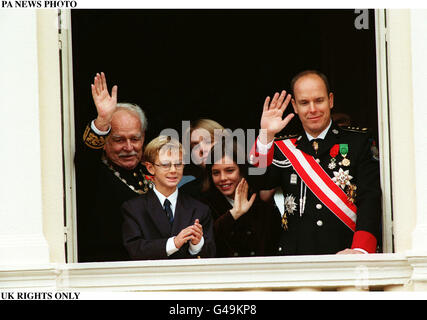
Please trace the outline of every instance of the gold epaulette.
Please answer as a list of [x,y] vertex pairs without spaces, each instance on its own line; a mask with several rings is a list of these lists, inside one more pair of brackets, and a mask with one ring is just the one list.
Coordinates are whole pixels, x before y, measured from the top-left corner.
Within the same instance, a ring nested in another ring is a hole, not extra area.
[[285,135],[277,137],[275,137],[275,141],[285,140],[288,139],[296,138],[299,136],[296,134],[288,134],[290,135]]
[[86,146],[93,149],[101,149],[104,147],[105,143],[105,138],[106,137],[97,135],[90,127],[90,124],[88,124],[83,135],[83,140]]
[[341,127],[341,129],[346,131],[362,133],[366,133],[368,132],[368,128],[364,128],[354,127],[347,126],[349,127]]

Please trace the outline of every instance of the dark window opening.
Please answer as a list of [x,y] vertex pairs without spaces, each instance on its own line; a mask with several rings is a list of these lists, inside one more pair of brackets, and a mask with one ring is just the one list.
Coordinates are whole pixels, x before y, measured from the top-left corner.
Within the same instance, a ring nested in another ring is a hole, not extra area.
[[[92,100],[90,87],[96,72],[104,71],[110,87],[117,83],[119,101],[136,103],[144,108],[149,122],[146,143],[156,136],[163,128],[174,128],[181,133],[181,121],[205,117],[214,119],[227,128],[258,129],[262,107],[265,97],[283,89],[290,90],[290,80],[297,72],[308,69],[317,69],[326,74],[335,97],[333,113],[344,113],[350,116],[352,126],[370,128],[376,134],[378,129],[375,30],[374,11],[369,10],[369,24],[367,29],[356,29],[354,20],[360,15],[353,10],[72,10],[72,32],[75,124],[76,141],[80,141],[87,123],[96,117],[96,110]],[[88,192],[84,187],[88,177],[81,174],[77,166],[77,222],[83,213],[85,204],[79,201],[79,194]],[[300,127],[296,116],[284,133],[292,133]]]

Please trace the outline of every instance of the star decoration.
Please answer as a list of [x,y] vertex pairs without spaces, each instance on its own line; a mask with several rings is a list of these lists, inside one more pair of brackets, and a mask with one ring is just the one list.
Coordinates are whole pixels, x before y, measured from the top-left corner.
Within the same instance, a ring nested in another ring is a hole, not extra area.
[[341,167],[338,172],[335,171],[333,172],[334,176],[332,179],[335,183],[343,189],[348,185],[350,185],[350,181],[353,177],[350,175],[349,174],[349,170],[343,171]]
[[297,205],[295,201],[295,197],[291,195],[287,195],[285,199],[284,198],[284,203],[285,211],[289,213],[289,214],[293,214],[297,207]]

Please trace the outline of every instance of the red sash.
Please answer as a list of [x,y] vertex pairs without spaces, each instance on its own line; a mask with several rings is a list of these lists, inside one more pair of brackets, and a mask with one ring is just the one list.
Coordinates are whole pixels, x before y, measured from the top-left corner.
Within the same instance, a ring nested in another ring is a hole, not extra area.
[[341,188],[333,182],[331,178],[315,160],[312,156],[310,156],[296,148],[290,139],[277,141],[275,142],[277,146],[291,163],[293,167],[300,177],[308,187],[324,205],[328,207],[330,211],[334,213],[342,222],[354,232],[355,231],[357,215],[357,209],[355,205],[347,200],[347,196]]

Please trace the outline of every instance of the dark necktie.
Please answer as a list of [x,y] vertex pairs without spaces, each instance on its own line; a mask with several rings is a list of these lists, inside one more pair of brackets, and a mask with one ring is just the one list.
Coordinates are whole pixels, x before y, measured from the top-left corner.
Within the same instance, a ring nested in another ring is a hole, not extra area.
[[173,215],[170,205],[171,207],[171,202],[167,199],[165,199],[164,204],[164,209],[168,218],[168,219],[171,225],[173,222]]

